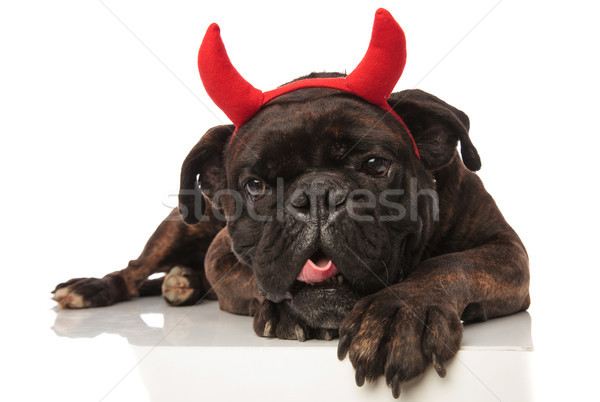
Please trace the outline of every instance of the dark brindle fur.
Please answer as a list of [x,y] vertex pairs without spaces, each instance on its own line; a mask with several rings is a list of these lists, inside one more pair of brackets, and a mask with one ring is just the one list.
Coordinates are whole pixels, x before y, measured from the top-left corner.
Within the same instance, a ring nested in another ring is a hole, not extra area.
[[[419,375],[432,363],[440,375],[446,373],[442,363],[455,355],[460,345],[463,322],[482,321],[528,309],[529,301],[528,257],[525,248],[473,171],[480,169],[479,157],[468,136],[469,121],[465,114],[426,92],[411,90],[393,94],[388,101],[404,120],[416,141],[422,158],[418,160],[399,122],[377,107],[347,93],[327,88],[302,89],[277,98],[241,127],[230,145],[233,126],[220,126],[209,130],[192,150],[182,166],[180,209],[173,211],[152,236],[140,257],[125,268],[101,279],[77,278],[57,286],[54,296],[63,308],[105,306],[137,296],[161,293],[173,305],[193,304],[204,298],[216,299],[224,311],[254,316],[254,330],[258,335],[290,339],[330,339],[339,335],[338,358],[348,355],[355,369],[358,386],[383,374],[397,397],[401,383]],[[319,249],[332,259],[343,276],[343,283],[310,286],[294,281],[305,261]],[[253,204],[256,214],[274,218],[267,222],[251,218],[247,207],[253,202],[243,199],[241,216],[225,224],[215,216],[236,214],[236,199],[227,193],[215,199],[218,190],[231,189],[244,195],[243,182],[249,178],[259,178],[274,190]],[[378,200],[371,208],[364,205],[365,197],[349,197],[350,190],[366,189],[376,195],[387,189],[405,189],[406,193],[387,197],[396,207]],[[377,155],[393,162],[387,177],[371,177],[360,170],[364,159]],[[277,210],[276,181],[284,182],[283,193],[287,208]],[[350,218],[344,206],[352,206],[371,221],[358,222]],[[398,214],[400,204],[407,213],[402,220],[384,221],[381,217]],[[155,272],[170,272],[164,280],[146,281]],[[426,195],[428,189],[437,191],[440,213],[436,215],[435,198]],[[205,199],[197,194],[197,174]],[[460,140],[462,160],[456,149]]]

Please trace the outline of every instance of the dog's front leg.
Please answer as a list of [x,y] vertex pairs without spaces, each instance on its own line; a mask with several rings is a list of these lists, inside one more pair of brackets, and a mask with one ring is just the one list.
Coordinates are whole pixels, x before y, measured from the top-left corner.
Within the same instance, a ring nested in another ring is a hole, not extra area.
[[[180,271],[184,271],[189,278],[184,277],[182,272],[179,279],[189,281],[193,279],[196,293],[209,288],[205,275],[203,267],[204,256],[212,240],[224,224],[211,218],[194,226],[187,226],[180,217],[178,210],[174,209],[169,215],[158,227],[145,246],[140,256],[135,260],[130,261],[125,269],[111,273],[101,278],[76,278],[57,285],[53,292],[55,300],[64,308],[81,308],[107,306],[139,295],[141,287],[145,284],[152,285],[142,290],[142,294],[160,293],[159,283],[149,283],[146,279],[152,274],[158,272],[166,272],[177,266]],[[171,304],[183,304],[180,302]]]
[[366,380],[373,380],[383,374],[395,397],[399,396],[401,383],[421,374],[432,363],[439,375],[445,376],[444,362],[456,354],[460,345],[463,331],[461,317],[466,321],[485,320],[489,318],[515,313],[526,309],[529,304],[528,284],[529,279],[527,254],[519,240],[511,233],[488,244],[462,252],[447,254],[423,261],[419,267],[402,282],[361,299],[341,324],[338,357],[342,360],[347,354],[356,370],[356,382],[360,387]]

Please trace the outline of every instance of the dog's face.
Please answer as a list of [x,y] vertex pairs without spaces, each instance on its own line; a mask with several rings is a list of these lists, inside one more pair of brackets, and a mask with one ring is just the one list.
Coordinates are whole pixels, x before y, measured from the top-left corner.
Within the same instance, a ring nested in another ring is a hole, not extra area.
[[[265,108],[238,132],[230,150],[226,152],[228,186],[241,196],[236,203],[226,203],[226,213],[231,217],[237,212],[239,216],[229,222],[228,228],[235,254],[252,266],[260,289],[268,299],[278,302],[285,300],[298,313],[320,321],[318,327],[334,329],[360,296],[375,291],[397,280],[401,273],[402,253],[408,234],[414,232],[416,223],[398,215],[408,210],[409,195],[386,191],[401,189],[415,176],[414,155],[406,136],[399,135],[400,124],[382,110],[353,96],[326,89],[306,89],[286,95]],[[308,260],[332,262],[337,270],[310,284],[296,279]]]
[[[435,197],[419,196],[435,189],[432,164],[417,157],[409,136],[399,122],[383,110],[355,96],[331,89],[311,88],[296,91],[275,99],[239,129],[230,144],[231,127],[222,127],[209,132],[192,151],[184,164],[181,189],[189,188],[189,181],[198,175],[202,191],[225,215],[234,253],[252,267],[260,292],[269,300],[285,303],[311,326],[323,328],[336,328],[358,299],[399,281],[422,250],[422,237],[433,225]],[[450,134],[443,143],[431,136],[432,146],[423,148],[426,158],[436,157],[435,169],[452,159],[458,136]],[[430,121],[419,112],[408,119],[420,131],[454,131],[437,118]],[[305,273],[311,266],[318,275],[309,279]],[[183,204],[188,215],[193,204],[184,200]]]

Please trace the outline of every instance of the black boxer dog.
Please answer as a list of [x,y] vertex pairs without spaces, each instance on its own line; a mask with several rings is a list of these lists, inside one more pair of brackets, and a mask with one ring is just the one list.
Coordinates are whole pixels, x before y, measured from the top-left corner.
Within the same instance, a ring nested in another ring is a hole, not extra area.
[[[101,278],[79,278],[57,285],[53,297],[64,309],[105,306],[134,297],[161,293],[171,305],[190,305],[206,299],[217,299],[222,311],[254,316],[254,331],[260,336],[288,339],[339,339],[338,359],[348,355],[356,371],[357,386],[383,375],[397,398],[402,383],[421,374],[431,363],[441,376],[446,375],[443,363],[455,355],[460,345],[464,324],[523,311],[529,307],[528,254],[516,233],[507,223],[475,172],[480,168],[480,158],[469,137],[469,119],[464,113],[420,89],[385,95],[385,106],[354,90],[351,84],[358,78],[353,74],[311,74],[283,87],[288,88],[252,110],[248,119],[209,129],[187,156],[182,166],[180,204],[157,229],[138,258],[125,268]],[[166,277],[148,281],[149,274],[166,271]]]

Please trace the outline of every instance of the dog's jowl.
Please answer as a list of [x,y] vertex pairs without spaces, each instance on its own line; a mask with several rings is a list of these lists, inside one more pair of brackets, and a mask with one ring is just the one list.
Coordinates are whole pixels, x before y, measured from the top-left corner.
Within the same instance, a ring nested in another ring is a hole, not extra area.
[[[351,74],[314,73],[265,93],[245,81],[231,65],[216,25],[209,27],[199,52],[199,70],[207,92],[234,124],[211,128],[185,158],[181,173],[180,204],[156,230],[138,259],[131,261],[126,268],[103,277],[73,279],[57,286],[53,297],[65,309],[104,306],[138,296],[161,294],[171,305],[190,305],[205,299],[217,299],[222,310],[254,317],[254,331],[260,336],[288,339],[339,339],[338,358],[348,357],[354,366],[358,385],[383,375],[397,398],[402,383],[422,373],[431,363],[440,375],[445,375],[444,362],[454,357],[459,347],[464,323],[480,321],[521,311],[529,306],[528,258],[523,244],[505,220],[475,172],[481,167],[479,156],[469,137],[468,115],[434,96],[417,89],[392,93],[405,65],[405,42],[402,30],[387,11],[380,9],[376,14],[371,43],[361,63]],[[167,272],[163,279],[147,280],[155,272]]]

